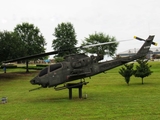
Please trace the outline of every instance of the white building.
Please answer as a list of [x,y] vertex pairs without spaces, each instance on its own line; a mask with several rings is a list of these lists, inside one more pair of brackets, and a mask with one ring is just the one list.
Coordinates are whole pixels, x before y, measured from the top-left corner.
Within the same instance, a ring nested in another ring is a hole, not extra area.
[[[127,57],[135,55],[139,50],[140,49],[135,48],[134,49],[130,49],[125,51],[118,54],[119,57]],[[150,48],[150,52],[148,53],[146,57],[150,59],[152,59],[152,57],[155,53],[155,55],[160,55],[160,47],[156,47],[154,48]]]

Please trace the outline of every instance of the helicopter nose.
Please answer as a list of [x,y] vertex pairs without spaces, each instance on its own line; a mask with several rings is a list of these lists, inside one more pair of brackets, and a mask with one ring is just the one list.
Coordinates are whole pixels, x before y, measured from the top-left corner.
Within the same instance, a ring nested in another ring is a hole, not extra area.
[[31,80],[30,79],[30,83],[34,85],[35,84],[39,84],[40,82],[38,78],[36,77],[34,78]]
[[33,79],[31,80],[30,81],[31,84],[35,84],[35,79]]
[[44,81],[46,82],[44,82],[37,77],[33,78],[31,81],[30,79],[30,83],[33,85],[37,85],[35,84],[40,85],[45,88],[48,86],[48,82]]

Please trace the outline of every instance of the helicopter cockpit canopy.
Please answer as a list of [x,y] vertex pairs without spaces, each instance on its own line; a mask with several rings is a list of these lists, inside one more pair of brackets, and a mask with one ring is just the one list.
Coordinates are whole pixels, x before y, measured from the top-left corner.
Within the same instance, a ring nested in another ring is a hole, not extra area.
[[45,68],[39,73],[39,77],[41,77],[45,75],[49,72],[52,72],[62,67],[62,64],[58,63],[56,64],[54,64],[49,66]]
[[50,70],[50,72],[54,71],[62,67],[62,64],[60,63],[56,63],[58,64],[54,64],[49,66]]

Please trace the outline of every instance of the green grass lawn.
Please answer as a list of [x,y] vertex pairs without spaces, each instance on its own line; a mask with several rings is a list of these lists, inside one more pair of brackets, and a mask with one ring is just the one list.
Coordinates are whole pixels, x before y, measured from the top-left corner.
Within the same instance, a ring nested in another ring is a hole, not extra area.
[[[111,70],[106,72],[106,74],[103,73],[92,77],[91,79],[87,78],[86,80],[90,83],[83,87],[83,97],[85,93],[88,95],[87,99],[78,99],[78,90],[73,88],[73,99],[71,100],[68,99],[68,90],[56,91],[52,88],[40,89],[36,91],[30,92],[28,91],[39,86],[34,86],[29,83],[29,80],[33,78],[37,73],[37,71],[32,71],[26,75],[24,68],[20,74],[21,69],[8,70],[6,74],[3,74],[3,70],[0,70],[0,98],[4,97],[8,97],[8,103],[4,104],[0,104],[0,120],[63,120],[119,120],[156,120],[160,118],[160,68],[160,62],[149,62],[152,66],[151,70],[153,71],[152,75],[148,77],[144,78],[144,83],[142,86],[140,78],[131,77],[130,84],[129,86],[126,84],[124,79],[118,72],[120,67]],[[9,72],[14,71],[14,74]]]

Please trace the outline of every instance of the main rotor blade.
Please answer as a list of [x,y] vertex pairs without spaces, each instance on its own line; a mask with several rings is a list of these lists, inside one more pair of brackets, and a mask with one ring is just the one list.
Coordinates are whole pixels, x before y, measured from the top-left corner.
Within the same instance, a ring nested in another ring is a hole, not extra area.
[[53,52],[42,53],[28,56],[22,57],[15,59],[5,61],[2,63],[6,63],[18,61],[29,60],[29,59],[43,57],[49,55],[56,54],[61,51],[51,51]]
[[90,45],[83,46],[79,47],[83,49],[84,48],[85,48],[98,46],[105,45],[109,44],[122,42],[127,41],[133,40],[134,39],[129,39],[127,40],[115,41],[107,42],[94,44]]
[[[134,39],[128,39],[128,40],[114,41],[108,42],[100,43],[89,45],[77,47],[69,49],[66,49],[54,51],[43,53],[32,55],[24,57],[22,57],[15,59],[4,61],[3,62],[3,63],[7,63],[11,62],[20,61],[27,60],[35,58],[43,57],[49,55],[57,54],[64,51],[67,51],[79,48],[83,49],[84,48],[92,47],[104,45],[116,43],[127,41],[130,41]],[[143,39],[135,36],[134,38],[139,40],[142,41],[146,41]],[[154,42],[152,44],[156,45],[158,44]]]

